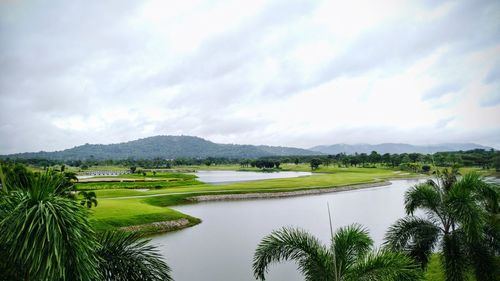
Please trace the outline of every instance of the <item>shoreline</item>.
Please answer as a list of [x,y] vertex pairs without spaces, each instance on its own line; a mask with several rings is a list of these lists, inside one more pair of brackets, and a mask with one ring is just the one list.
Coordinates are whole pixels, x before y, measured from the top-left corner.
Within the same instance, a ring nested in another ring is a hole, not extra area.
[[[192,203],[206,202],[225,201],[264,199],[273,199],[304,196],[313,195],[319,195],[329,193],[344,192],[392,185],[392,180],[400,180],[421,179],[425,177],[419,177],[397,178],[388,178],[378,182],[352,184],[339,186],[321,187],[314,187],[304,190],[304,189],[293,191],[259,192],[247,193],[202,195],[185,198]],[[202,220],[194,217],[193,220],[184,218],[175,220],[154,222],[146,224],[134,225],[120,227],[121,230],[128,231],[137,231],[142,233],[147,236],[158,234],[173,232],[196,225],[202,222]],[[164,196],[162,193],[155,196]]]
[[154,222],[145,224],[135,225],[121,227],[117,228],[122,231],[129,232],[138,232],[144,235],[149,236],[156,234],[166,233],[175,231],[190,227],[202,222],[198,219],[191,221],[186,218],[182,218],[180,219]]
[[279,192],[246,193],[236,194],[203,195],[191,197],[186,198],[193,202],[227,201],[239,200],[256,199],[268,199],[279,198],[294,197],[310,195],[316,195],[328,193],[341,192],[363,189],[375,187],[387,186],[393,184],[389,181],[383,181],[381,182],[369,183],[349,185],[336,187],[316,188],[308,190],[289,191]]

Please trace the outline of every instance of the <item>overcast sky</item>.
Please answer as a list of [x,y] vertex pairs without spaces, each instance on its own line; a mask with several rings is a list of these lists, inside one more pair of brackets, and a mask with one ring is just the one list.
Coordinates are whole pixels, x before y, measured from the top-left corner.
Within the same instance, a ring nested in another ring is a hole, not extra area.
[[285,145],[305,148],[320,144],[402,142],[417,144],[452,142],[474,142],[500,148],[500,1],[356,1],[297,1],[293,0],[271,1],[26,1],[1,0],[0,8],[0,154],[29,151],[58,150],[86,143],[114,143],[155,135],[194,135],[222,143]]

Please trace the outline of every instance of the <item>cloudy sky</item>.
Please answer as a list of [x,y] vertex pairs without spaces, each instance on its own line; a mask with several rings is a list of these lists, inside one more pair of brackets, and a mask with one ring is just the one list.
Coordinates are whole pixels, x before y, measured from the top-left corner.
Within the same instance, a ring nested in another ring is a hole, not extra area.
[[29,151],[66,149],[84,143],[114,143],[155,135],[194,135],[223,143],[262,144],[307,147],[322,144],[400,142],[427,144],[446,142],[474,142],[500,148],[500,1],[373,1],[308,1],[285,0],[281,1],[31,1],[1,0],[0,8],[0,154]]

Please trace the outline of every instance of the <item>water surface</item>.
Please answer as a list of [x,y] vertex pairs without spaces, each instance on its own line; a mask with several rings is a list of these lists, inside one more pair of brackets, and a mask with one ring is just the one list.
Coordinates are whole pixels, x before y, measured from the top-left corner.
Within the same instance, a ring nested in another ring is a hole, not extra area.
[[292,172],[288,171],[278,172],[257,172],[235,171],[199,171],[194,173],[200,181],[207,183],[222,183],[239,182],[261,180],[269,179],[288,178],[298,177],[303,176],[308,176],[312,174],[309,172]]
[[[198,280],[215,281],[246,281],[255,280],[252,275],[252,259],[255,248],[263,237],[284,226],[293,226],[305,229],[326,243],[329,239],[329,228],[327,206],[328,201],[333,212],[333,222],[335,228],[353,223],[359,223],[367,227],[377,246],[380,246],[387,228],[399,218],[404,217],[403,198],[404,192],[411,186],[417,183],[417,180],[394,180],[390,186],[335,193],[288,198],[198,203],[198,204],[174,207],[178,210],[202,219],[202,224],[176,232],[164,234],[154,237],[152,243],[157,244],[173,271],[173,276],[176,281],[194,281]],[[277,281],[296,281],[303,280],[293,263],[276,265],[272,267],[266,280]]]

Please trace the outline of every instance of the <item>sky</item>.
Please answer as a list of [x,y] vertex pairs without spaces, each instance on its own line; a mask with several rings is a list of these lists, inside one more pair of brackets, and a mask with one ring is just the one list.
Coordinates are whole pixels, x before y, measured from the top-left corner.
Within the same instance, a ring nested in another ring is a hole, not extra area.
[[194,1],[35,1],[0,0],[0,154],[42,150],[47,151],[60,150],[87,143],[116,143],[157,135],[195,135],[218,143],[259,144],[290,146],[306,148],[324,144],[401,142],[415,144],[430,144],[456,142],[474,142],[500,149],[500,1],[394,1],[388,0],[312,1],[308,0]]

